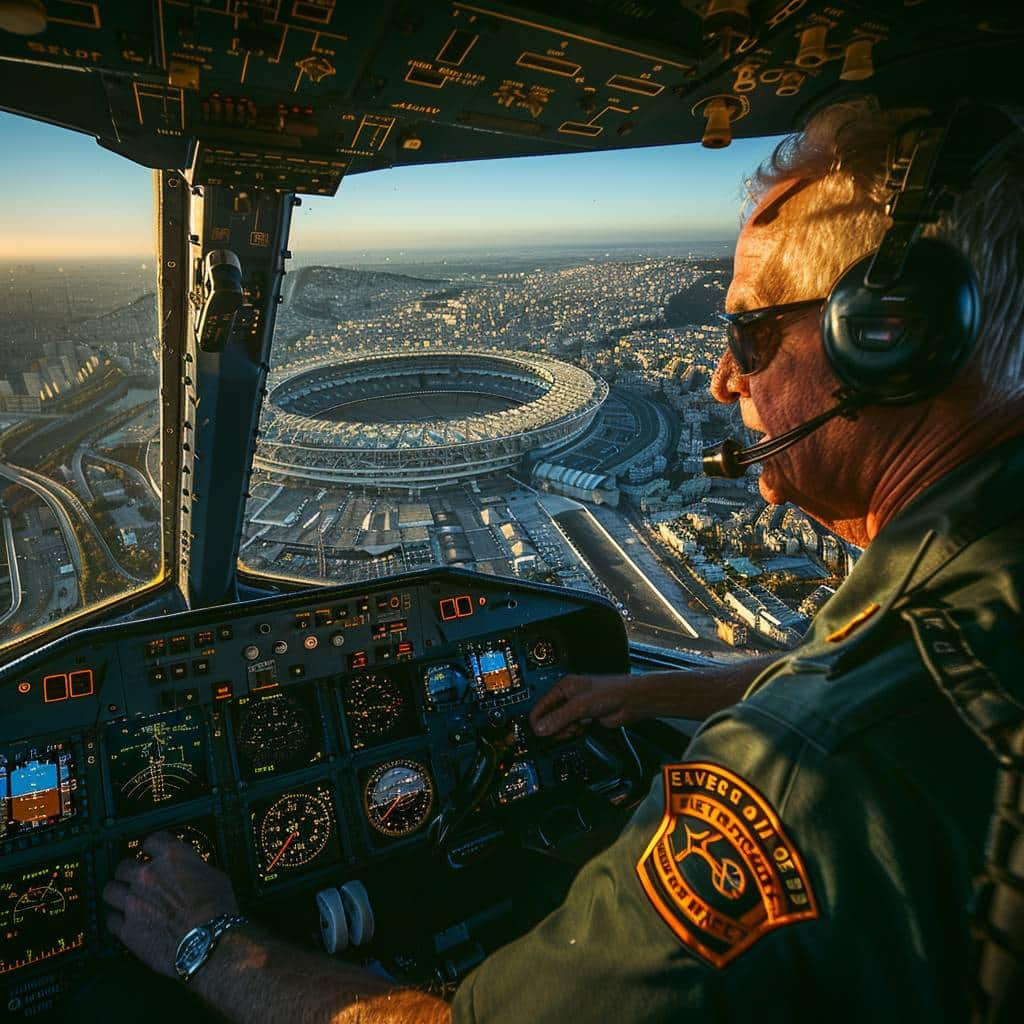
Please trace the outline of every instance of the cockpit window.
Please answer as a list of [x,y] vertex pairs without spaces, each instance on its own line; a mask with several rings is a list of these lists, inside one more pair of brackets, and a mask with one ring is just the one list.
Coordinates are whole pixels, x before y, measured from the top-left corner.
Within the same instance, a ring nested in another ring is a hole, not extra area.
[[347,180],[336,200],[306,200],[293,219],[291,247],[296,256],[285,281],[241,550],[242,568],[254,573],[321,583],[371,580],[431,565],[458,566],[602,593],[617,605],[635,642],[728,657],[738,648],[790,646],[846,572],[851,553],[794,509],[765,506],[754,479],[712,482],[700,472],[702,447],[742,428],[736,408],[719,405],[708,394],[709,377],[726,341],[714,313],[722,310],[739,222],[742,178],[771,152],[772,140],[755,140],[716,153],[688,147],[388,171]]
[[0,645],[10,642],[152,583],[162,572],[160,499],[159,364],[157,360],[151,172],[106,152],[88,137],[0,113],[4,158],[0,165],[0,277],[2,281],[0,355]]

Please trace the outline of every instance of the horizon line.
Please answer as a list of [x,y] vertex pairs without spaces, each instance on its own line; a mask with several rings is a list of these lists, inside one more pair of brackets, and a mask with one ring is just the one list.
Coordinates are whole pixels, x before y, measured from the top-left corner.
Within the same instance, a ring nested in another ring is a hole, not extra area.
[[[327,248],[311,248],[292,254],[292,259],[302,259],[312,256],[331,255],[412,254],[521,252],[539,249],[606,249],[682,245],[735,244],[736,237],[721,238],[686,238],[672,239],[658,238],[627,240],[609,240],[605,242],[560,242],[524,243],[496,246],[492,243],[467,244],[456,246],[426,246]],[[0,267],[94,263],[123,263],[140,261],[144,264],[156,263],[155,253],[139,251],[115,255],[101,253],[88,255],[6,257],[0,254]]]

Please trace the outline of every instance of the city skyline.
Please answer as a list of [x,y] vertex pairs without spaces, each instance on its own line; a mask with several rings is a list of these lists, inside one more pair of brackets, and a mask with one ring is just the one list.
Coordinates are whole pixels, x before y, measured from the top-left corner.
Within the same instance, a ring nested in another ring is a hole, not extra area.
[[[635,150],[496,160],[393,169],[346,177],[336,198],[304,197],[292,220],[291,249],[300,253],[499,247],[736,240],[744,180],[773,149],[776,139],[738,140],[725,150],[706,150],[695,144]],[[9,114],[0,114],[0,134],[8,157],[0,169],[0,262],[153,258],[152,172],[101,148],[92,138]]]

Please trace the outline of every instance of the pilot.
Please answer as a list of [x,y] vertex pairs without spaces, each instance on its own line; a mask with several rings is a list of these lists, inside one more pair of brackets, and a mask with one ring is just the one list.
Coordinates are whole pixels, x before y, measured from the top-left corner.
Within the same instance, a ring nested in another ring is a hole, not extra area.
[[[707,675],[564,679],[534,710],[535,732],[557,737],[593,719],[614,726],[651,715],[707,718],[680,764],[668,765],[619,838],[580,871],[563,905],[525,936],[495,952],[462,983],[451,1003],[288,945],[246,922],[226,931],[188,982],[194,994],[232,1020],[540,1024],[573,1022],[790,1021],[966,1021],[974,976],[969,913],[972,879],[982,871],[996,769],[991,753],[963,722],[940,684],[972,675],[1019,686],[1024,586],[1024,163],[1019,146],[995,160],[928,232],[967,255],[977,274],[983,312],[977,347],[951,383],[927,401],[862,409],[855,418],[838,418],[766,463],[759,484],[767,502],[792,502],[865,553],[797,648],[769,664],[757,662]],[[863,100],[820,111],[800,134],[783,142],[752,182],[753,209],[739,236],[727,308],[765,312],[754,335],[731,341],[714,374],[712,392],[720,402],[737,404],[749,429],[773,437],[825,410],[840,384],[823,350],[820,311],[832,284],[852,261],[877,247],[887,225],[884,181],[890,143],[917,111],[881,111]],[[181,940],[195,925],[239,912],[229,880],[172,838],[157,833],[145,843],[151,862],[123,861],[104,893],[112,932],[151,969],[172,978]]]

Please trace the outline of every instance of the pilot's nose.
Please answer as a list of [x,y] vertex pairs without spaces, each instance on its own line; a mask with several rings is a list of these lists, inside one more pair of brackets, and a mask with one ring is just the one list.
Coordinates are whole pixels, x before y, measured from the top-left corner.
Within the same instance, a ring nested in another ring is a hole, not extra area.
[[736,402],[743,394],[747,393],[746,383],[742,376],[728,346],[720,358],[712,376],[710,387],[711,395],[719,402],[729,404]]

